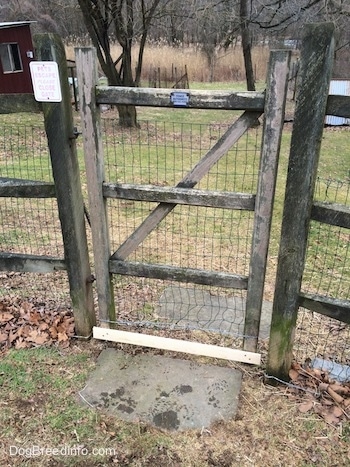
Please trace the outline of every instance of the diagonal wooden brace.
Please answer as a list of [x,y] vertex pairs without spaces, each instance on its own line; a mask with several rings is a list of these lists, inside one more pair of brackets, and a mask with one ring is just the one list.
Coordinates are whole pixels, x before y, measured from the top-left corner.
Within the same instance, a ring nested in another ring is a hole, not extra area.
[[[262,113],[254,111],[246,111],[235,121],[218,141],[194,167],[176,186],[179,188],[193,188],[227,152],[251,126],[255,123]],[[177,203],[160,203],[120,247],[115,252],[110,259],[117,260],[125,260],[140,244],[175,207]]]

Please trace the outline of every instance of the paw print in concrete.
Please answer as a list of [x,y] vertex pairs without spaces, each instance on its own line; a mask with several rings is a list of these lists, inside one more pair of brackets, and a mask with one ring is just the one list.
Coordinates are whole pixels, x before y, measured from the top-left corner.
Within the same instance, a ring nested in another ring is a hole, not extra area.
[[227,381],[223,380],[215,382],[207,387],[208,403],[208,405],[211,405],[216,408],[222,408],[221,398],[223,394],[227,392],[229,387]]
[[119,411],[130,414],[135,411],[136,405],[136,401],[129,397],[125,397],[125,387],[116,388],[114,392],[102,392],[100,395],[101,399],[101,403],[97,406],[107,408],[111,407],[115,408]]
[[187,405],[181,402],[181,398],[186,394],[193,392],[192,386],[188,385],[178,385],[168,392],[164,391],[161,391],[156,399],[150,411],[150,416],[153,424],[157,427],[169,430],[177,430],[183,420],[191,420],[193,413],[187,403]]

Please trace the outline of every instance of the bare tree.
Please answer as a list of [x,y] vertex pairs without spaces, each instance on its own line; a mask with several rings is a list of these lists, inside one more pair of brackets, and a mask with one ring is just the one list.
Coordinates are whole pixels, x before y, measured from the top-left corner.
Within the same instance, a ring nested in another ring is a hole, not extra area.
[[[241,35],[243,53],[244,57],[247,86],[248,90],[255,90],[254,78],[251,54],[252,40],[252,32],[265,32],[270,38],[276,35],[279,39],[284,36],[293,35],[296,40],[299,37],[302,26],[306,23],[324,21],[329,21],[334,23],[336,27],[337,50],[348,47],[350,43],[348,29],[350,14],[350,0],[239,0],[239,31]],[[236,21],[227,37],[225,44],[227,46],[239,32]]]
[[282,32],[296,26],[299,28],[304,24],[308,22],[327,21],[334,22],[335,26],[340,30],[346,29],[350,13],[350,5],[348,0],[255,0],[252,3],[251,24],[257,24],[261,29]]
[[245,71],[247,87],[247,91],[255,91],[255,82],[251,51],[251,40],[249,28],[250,13],[249,9],[250,9],[248,0],[240,0],[240,25],[242,45],[245,67]]
[[80,35],[87,30],[82,27],[82,20],[79,8],[75,0],[58,0],[54,2],[47,0],[0,0],[0,21],[35,21],[33,28],[33,32],[54,32],[59,34],[64,37],[74,34]]
[[[100,65],[110,85],[129,86],[133,87],[139,85],[141,74],[144,50],[153,19],[161,0],[78,0],[88,32],[96,49]],[[120,125],[129,127],[137,126],[137,119],[136,108],[132,106],[118,106]],[[121,47],[121,53],[116,59],[112,57],[111,46],[111,39],[113,35]],[[133,68],[132,59],[132,51],[137,38],[139,49],[137,62]]]

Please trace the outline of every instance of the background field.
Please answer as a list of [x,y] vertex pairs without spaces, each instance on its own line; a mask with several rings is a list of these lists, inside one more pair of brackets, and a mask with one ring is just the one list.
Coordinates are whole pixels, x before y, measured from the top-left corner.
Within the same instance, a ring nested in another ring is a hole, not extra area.
[[[161,43],[155,43],[148,46],[144,52],[142,79],[143,85],[147,85],[150,78],[154,78],[154,72],[160,70],[160,75],[162,80],[168,79],[176,74],[178,78],[187,71],[191,88],[196,88],[196,83],[209,83],[226,82],[230,83],[235,82],[243,82],[245,78],[243,54],[240,47],[229,47],[226,51],[222,50],[218,50],[214,53],[211,67],[208,67],[208,60],[201,48],[194,45],[190,47],[181,44],[177,47],[171,46]],[[269,55],[269,47],[257,46],[252,49],[255,77],[256,81],[261,81],[265,80]],[[86,44],[66,44],[66,50],[67,58],[71,60],[75,59],[74,46],[83,46]],[[118,45],[112,45],[112,56],[116,60],[120,53],[120,49]],[[136,65],[138,50],[136,46],[133,52],[133,60]]]

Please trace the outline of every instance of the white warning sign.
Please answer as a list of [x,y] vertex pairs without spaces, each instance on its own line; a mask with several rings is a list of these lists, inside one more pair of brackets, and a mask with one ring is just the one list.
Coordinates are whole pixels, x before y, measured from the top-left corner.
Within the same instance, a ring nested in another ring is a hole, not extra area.
[[33,85],[35,99],[40,102],[61,102],[62,100],[60,81],[57,63],[52,61],[30,61],[30,69]]

